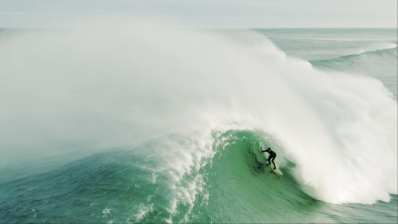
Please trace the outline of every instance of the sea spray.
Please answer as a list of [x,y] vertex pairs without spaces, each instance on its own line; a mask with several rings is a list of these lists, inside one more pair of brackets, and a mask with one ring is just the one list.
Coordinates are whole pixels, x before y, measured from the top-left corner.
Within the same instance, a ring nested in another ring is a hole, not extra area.
[[[135,144],[151,138],[173,134],[190,135],[197,132],[196,142],[207,142],[214,130],[243,129],[258,130],[271,136],[281,143],[281,155],[295,165],[292,174],[303,191],[315,198],[329,203],[374,203],[378,200],[390,201],[390,193],[397,194],[397,137],[396,122],[397,104],[380,81],[367,77],[360,77],[341,72],[324,72],[314,69],[308,62],[288,57],[267,39],[255,32],[248,31],[244,34],[253,41],[250,47],[230,37],[206,31],[183,30],[151,23],[135,22],[119,22],[111,25],[79,26],[60,31],[40,31],[16,35],[0,44],[1,92],[0,101],[5,109],[1,111],[0,143],[4,155],[2,159],[3,168],[51,153],[61,155],[71,150],[65,143],[76,145],[84,144],[99,151],[113,146]],[[212,155],[208,142],[206,146],[185,152],[186,148],[174,147],[173,155],[180,154],[184,157],[177,162],[170,158],[166,160],[177,167],[169,175],[175,186],[178,181],[194,167],[200,170],[200,161]],[[171,214],[181,200],[191,204],[201,184],[190,184],[187,191],[180,189],[169,205]]]

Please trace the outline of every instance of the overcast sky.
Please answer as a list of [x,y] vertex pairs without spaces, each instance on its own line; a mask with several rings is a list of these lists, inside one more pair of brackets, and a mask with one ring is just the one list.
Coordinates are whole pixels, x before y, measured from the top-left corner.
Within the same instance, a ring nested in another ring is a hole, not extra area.
[[0,0],[0,27],[37,27],[50,26],[86,18],[107,16],[127,18],[132,17],[143,17],[152,19],[171,20],[179,20],[191,25],[203,27],[248,28],[301,28],[305,27],[312,28],[319,27],[323,28],[334,27],[353,27],[364,28],[368,27],[397,28],[397,0],[238,0],[127,0]]

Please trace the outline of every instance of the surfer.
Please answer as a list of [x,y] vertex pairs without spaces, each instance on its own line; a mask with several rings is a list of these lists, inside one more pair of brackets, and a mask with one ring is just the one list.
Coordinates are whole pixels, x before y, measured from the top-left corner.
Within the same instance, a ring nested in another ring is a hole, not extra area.
[[268,162],[267,166],[270,165],[270,162],[271,160],[274,166],[274,170],[276,169],[276,165],[275,165],[274,161],[276,157],[276,153],[275,152],[270,149],[272,148],[268,148],[268,149],[261,151],[264,152],[268,152],[270,154],[268,158]]

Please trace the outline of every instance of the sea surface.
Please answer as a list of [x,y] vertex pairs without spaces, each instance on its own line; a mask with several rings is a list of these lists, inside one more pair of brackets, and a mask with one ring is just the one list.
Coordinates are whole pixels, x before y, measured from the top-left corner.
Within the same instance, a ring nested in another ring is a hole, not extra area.
[[[269,29],[235,30],[189,30],[151,23],[135,22],[108,26],[79,26],[55,30],[28,30],[0,29],[0,223],[397,223],[397,29]],[[284,176],[275,175],[266,165],[266,155],[259,153],[259,141],[277,153],[276,163]]]

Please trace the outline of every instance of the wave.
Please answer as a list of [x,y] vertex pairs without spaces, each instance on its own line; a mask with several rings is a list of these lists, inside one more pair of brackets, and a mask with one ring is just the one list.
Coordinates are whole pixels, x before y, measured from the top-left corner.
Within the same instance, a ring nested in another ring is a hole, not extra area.
[[337,58],[325,60],[314,60],[309,62],[313,63],[317,63],[315,64],[321,63],[334,62],[350,60],[354,60],[360,58],[370,57],[369,61],[377,59],[383,59],[381,60],[389,59],[393,58],[391,59],[397,58],[397,45],[395,44],[391,44],[384,48],[372,50],[362,52],[358,54],[353,54],[344,56]]
[[394,43],[393,46],[386,48],[379,49],[367,51],[357,54],[348,55],[337,58],[325,60],[318,60],[310,61],[315,67],[325,69],[330,69],[344,71],[354,71],[378,77],[377,73],[381,73],[385,72],[383,69],[391,67],[391,65],[397,65],[397,47]]
[[394,43],[392,47],[390,43],[390,48],[386,48],[375,50],[368,51],[358,54],[349,55],[333,59],[328,60],[324,60],[312,61],[310,62],[315,68],[323,70],[345,72],[349,72],[355,74],[365,75],[377,78],[382,81],[385,86],[389,89],[395,99],[397,99],[397,85],[396,87],[397,79],[397,48]]
[[[2,79],[0,101],[5,109],[1,113],[0,141],[3,168],[51,153],[61,155],[71,151],[70,145],[81,145],[101,150],[123,145],[134,145],[152,138],[174,134],[190,137],[172,141],[166,151],[156,147],[135,149],[149,163],[158,168],[154,178],[162,178],[172,190],[174,197],[167,198],[169,205],[166,210],[176,215],[181,204],[194,204],[195,198],[206,183],[206,176],[198,175],[184,179],[194,172],[205,172],[207,164],[229,163],[230,158],[215,162],[220,154],[212,134],[236,130],[260,130],[262,138],[270,136],[281,145],[277,154],[282,158],[281,169],[289,169],[287,178],[274,186],[287,185],[318,200],[330,203],[360,203],[367,204],[390,200],[390,194],[397,194],[397,116],[397,104],[379,80],[367,77],[359,77],[344,73],[336,74],[315,70],[308,62],[288,57],[267,39],[254,32],[245,32],[246,43],[218,34],[201,31],[181,30],[168,26],[139,22],[129,23],[121,22],[112,24],[80,25],[64,31],[43,31],[16,36],[1,44],[0,62]],[[144,203],[137,218],[154,208]],[[226,189],[225,195],[209,194],[208,198],[231,197]],[[271,189],[281,198],[282,193],[276,187]],[[272,183],[259,180],[256,187]],[[208,175],[220,176],[209,169]],[[232,163],[222,169],[233,169]],[[227,177],[234,178],[238,170]],[[195,209],[193,205],[187,207],[188,211]],[[234,157],[245,156],[237,153]]]
[[[330,223],[353,222],[364,220],[361,206],[343,205],[336,206],[313,199],[304,193],[295,177],[296,164],[285,159],[283,146],[275,139],[259,130],[245,130],[231,129],[226,131],[213,131],[211,140],[204,144],[195,140],[195,136],[170,135],[151,139],[134,146],[120,147],[111,151],[96,154],[63,166],[50,172],[1,184],[3,196],[7,195],[6,200],[0,200],[0,205],[4,210],[0,217],[4,222],[36,222],[44,220],[50,222],[63,222],[65,217],[71,222],[111,222],[116,223],[129,222],[152,223],[166,222],[205,223],[214,222],[218,223],[235,222],[245,223],[282,222],[325,222]],[[259,153],[259,141],[272,148],[278,153],[276,162],[284,172],[284,177],[273,174],[265,165],[266,160]],[[395,219],[396,207],[383,203],[372,206],[372,216],[367,217],[367,221],[381,221],[390,222]],[[209,151],[208,155],[201,158],[197,156],[204,151]]]

